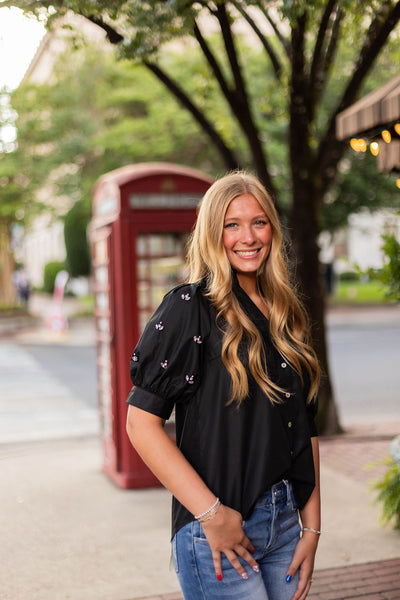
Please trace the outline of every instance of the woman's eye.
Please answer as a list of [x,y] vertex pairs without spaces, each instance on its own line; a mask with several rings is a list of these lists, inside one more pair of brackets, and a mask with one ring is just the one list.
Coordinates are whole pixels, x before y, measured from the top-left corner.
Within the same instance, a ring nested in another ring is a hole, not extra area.
[[229,223],[225,225],[225,228],[234,228],[238,225],[235,223]]
[[257,220],[255,224],[258,225],[266,225],[267,223],[267,221],[263,219],[258,219],[260,220]]

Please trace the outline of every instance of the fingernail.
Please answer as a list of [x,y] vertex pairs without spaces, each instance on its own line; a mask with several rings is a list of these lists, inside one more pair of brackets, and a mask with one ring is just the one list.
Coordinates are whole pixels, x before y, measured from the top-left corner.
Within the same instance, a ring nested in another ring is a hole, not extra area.
[[288,574],[286,577],[286,582],[289,583],[290,583],[292,579],[292,575]]
[[255,566],[252,566],[253,571],[256,571],[254,572],[259,573],[259,566],[257,565],[253,565]]
[[245,580],[249,579],[248,578],[248,576],[246,572],[243,572],[241,575],[241,577]]
[[252,555],[253,554],[255,553],[255,549],[251,549],[250,551]]
[[222,577],[223,578],[222,574],[217,574],[217,579],[220,581],[222,581]]

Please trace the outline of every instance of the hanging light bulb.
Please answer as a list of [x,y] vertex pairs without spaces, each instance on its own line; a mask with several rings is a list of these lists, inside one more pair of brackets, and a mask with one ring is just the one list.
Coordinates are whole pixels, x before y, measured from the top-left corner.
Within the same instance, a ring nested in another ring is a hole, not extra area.
[[350,145],[353,150],[357,152],[365,152],[367,148],[367,146],[366,142],[363,138],[357,139],[359,138],[352,138],[350,141]]
[[357,152],[359,151],[358,144],[358,139],[354,138],[353,137],[350,141],[350,145],[353,150]]
[[362,138],[358,140],[359,144],[359,150],[362,152],[366,152],[367,148],[367,145],[365,139],[362,139]]
[[386,143],[390,143],[391,141],[391,135],[389,131],[387,130],[383,130],[381,133],[382,138],[385,142]]
[[379,152],[379,146],[378,142],[372,142],[370,145],[370,149],[371,153],[375,156],[377,156]]
[[394,128],[398,136],[399,135],[400,137],[400,123],[396,123],[394,126]]

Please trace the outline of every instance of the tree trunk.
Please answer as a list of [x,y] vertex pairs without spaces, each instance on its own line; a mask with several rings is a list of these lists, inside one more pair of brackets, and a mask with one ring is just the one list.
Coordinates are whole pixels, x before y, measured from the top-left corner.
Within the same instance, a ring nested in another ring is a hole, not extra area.
[[320,363],[322,374],[319,395],[319,407],[317,422],[320,433],[327,434],[338,433],[341,429],[336,408],[330,374],[326,333],[325,308],[325,292],[319,258],[319,251],[317,239],[319,230],[317,217],[315,192],[306,180],[301,184],[298,180],[293,193],[293,208],[291,218],[292,239],[296,276],[300,286],[304,305],[310,318],[312,342]]
[[12,281],[12,276],[14,269],[14,260],[12,252],[10,250],[10,229],[8,220],[1,219],[0,222],[0,306],[7,307],[12,306],[15,302],[15,293]]
[[340,429],[334,399],[329,370],[325,318],[325,294],[321,274],[318,243],[321,198],[317,191],[320,178],[320,173],[314,161],[310,143],[310,130],[311,126],[309,104],[309,81],[305,64],[305,35],[307,28],[307,15],[304,14],[298,18],[296,26],[292,29],[292,63],[290,105],[290,125],[289,130],[290,164],[292,180],[292,195],[291,230],[296,278],[300,286],[303,301],[310,320],[312,343],[320,363],[322,374],[319,396],[319,409],[317,419],[317,424],[321,433],[337,433]]

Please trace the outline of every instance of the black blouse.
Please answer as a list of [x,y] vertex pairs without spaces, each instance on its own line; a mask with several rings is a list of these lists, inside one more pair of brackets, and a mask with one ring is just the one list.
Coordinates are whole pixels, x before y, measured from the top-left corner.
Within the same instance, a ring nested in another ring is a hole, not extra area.
[[[132,355],[131,362],[131,378],[134,385],[128,397],[128,403],[167,420],[175,407],[177,444],[186,458],[221,502],[239,511],[244,519],[248,519],[257,500],[268,488],[282,479],[291,480],[299,509],[305,505],[315,485],[314,465],[310,438],[317,435],[314,419],[317,409],[316,402],[306,405],[307,389],[302,388],[300,378],[287,362],[281,357],[271,342],[268,321],[239,285],[235,277],[234,291],[242,307],[260,330],[265,346],[269,377],[284,390],[281,404],[273,405],[248,373],[249,381],[249,395],[239,409],[235,403],[227,405],[230,397],[231,379],[221,360],[222,334],[216,323],[216,310],[204,295],[205,282],[180,285],[169,292],[149,321]],[[195,517],[173,498],[172,535]]]

